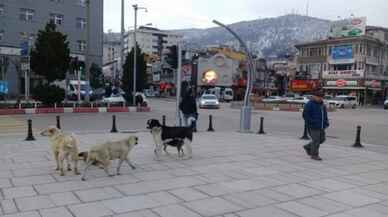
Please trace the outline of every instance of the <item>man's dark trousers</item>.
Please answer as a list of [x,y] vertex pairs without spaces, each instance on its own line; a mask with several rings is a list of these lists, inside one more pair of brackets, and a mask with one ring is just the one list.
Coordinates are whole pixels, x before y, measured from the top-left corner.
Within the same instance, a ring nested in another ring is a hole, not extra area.
[[309,134],[312,139],[312,141],[306,145],[304,146],[311,156],[319,156],[319,150],[320,144],[324,143],[325,139],[326,141],[325,129],[315,129],[309,128]]

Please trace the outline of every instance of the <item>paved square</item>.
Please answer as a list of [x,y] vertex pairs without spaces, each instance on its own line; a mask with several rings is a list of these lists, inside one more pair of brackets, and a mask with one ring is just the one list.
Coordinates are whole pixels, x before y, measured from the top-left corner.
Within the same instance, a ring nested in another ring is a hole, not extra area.
[[[138,132],[139,144],[129,156],[138,169],[132,170],[124,163],[121,176],[107,177],[103,170],[93,166],[88,175],[88,181],[80,181],[81,177],[69,172],[62,178],[55,169],[55,163],[50,151],[47,139],[37,136],[38,141],[26,142],[19,138],[8,138],[0,145],[0,153],[8,153],[0,156],[0,214],[9,217],[173,217],[253,217],[261,216],[270,217],[382,217],[388,215],[388,158],[387,154],[368,151],[368,144],[365,149],[354,149],[350,147],[333,145],[336,141],[330,139],[322,146],[321,153],[324,160],[320,162],[311,161],[305,154],[300,139],[283,136],[243,134],[235,132],[196,133],[193,144],[194,158],[187,160],[176,160],[176,149],[170,149],[171,156],[163,155],[160,162],[154,159],[152,140],[150,133]],[[80,150],[86,150],[95,143],[124,138],[129,134],[87,134],[79,136],[81,141]],[[81,171],[85,166],[85,162],[79,162]],[[118,162],[113,162],[111,169],[112,173]]]

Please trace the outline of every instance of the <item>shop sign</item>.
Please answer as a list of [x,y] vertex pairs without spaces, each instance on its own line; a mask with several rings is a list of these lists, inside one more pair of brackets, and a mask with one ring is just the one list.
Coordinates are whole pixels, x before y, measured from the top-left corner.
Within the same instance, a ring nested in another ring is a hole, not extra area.
[[365,86],[368,87],[376,88],[380,88],[382,87],[381,82],[382,81],[372,80],[370,81],[365,81]]
[[342,71],[323,71],[322,74],[322,78],[325,79],[354,79],[363,78],[364,76],[364,70],[344,70]]
[[311,91],[315,89],[319,86],[319,80],[292,80],[291,83],[291,89],[294,91]]
[[340,80],[332,81],[328,81],[326,82],[326,86],[335,86],[339,87],[352,86],[358,86],[358,81],[352,80],[348,80],[338,79]]

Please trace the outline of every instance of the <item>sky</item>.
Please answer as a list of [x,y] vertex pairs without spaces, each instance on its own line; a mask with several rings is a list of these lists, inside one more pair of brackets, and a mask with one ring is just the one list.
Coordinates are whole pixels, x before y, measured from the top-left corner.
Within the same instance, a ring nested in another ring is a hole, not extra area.
[[[148,12],[141,10],[138,11],[138,25],[142,25],[152,23],[152,26],[161,29],[205,28],[216,26],[211,21],[215,19],[223,23],[228,24],[244,21],[281,16],[291,13],[295,13],[312,16],[325,19],[334,20],[341,18],[347,18],[353,15],[357,17],[367,16],[367,25],[374,25],[388,27],[388,0],[232,0],[132,0],[125,0],[125,26],[127,30],[134,27],[134,12],[132,5],[137,4],[141,7],[146,7]],[[104,0],[104,32],[110,31],[119,32],[121,28],[121,19],[120,15],[121,11],[121,0]]]

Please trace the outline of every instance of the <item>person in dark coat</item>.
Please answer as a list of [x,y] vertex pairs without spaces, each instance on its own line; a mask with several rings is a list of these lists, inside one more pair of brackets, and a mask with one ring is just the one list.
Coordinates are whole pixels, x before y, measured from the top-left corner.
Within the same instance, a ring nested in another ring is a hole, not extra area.
[[[189,90],[185,95],[182,100],[179,106],[180,109],[183,115],[183,122],[184,126],[188,126],[188,121],[190,117],[192,117],[196,120],[197,120],[198,117],[196,100],[191,90]],[[196,125],[195,123],[196,121],[193,122],[194,126],[191,126],[195,129],[193,130],[196,130]]]
[[322,91],[316,91],[311,98],[308,103],[304,106],[303,117],[307,126],[310,135],[312,139],[312,141],[303,147],[308,155],[311,156],[311,159],[320,161],[321,160],[319,153],[320,144],[324,143],[325,139],[326,139],[325,130],[329,127],[329,123],[326,106],[324,105],[323,98],[324,95]]

